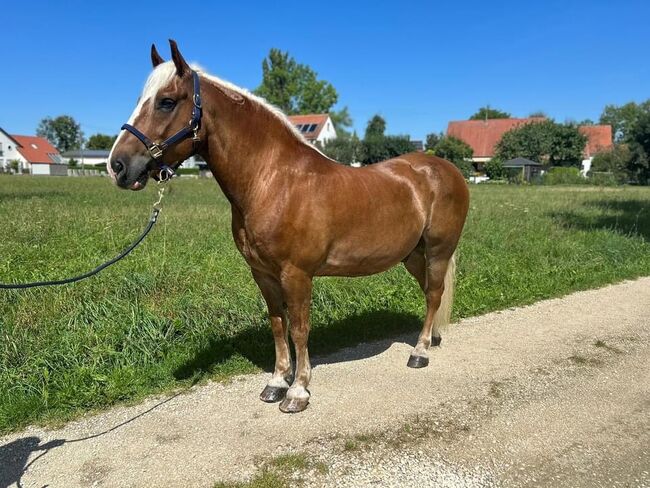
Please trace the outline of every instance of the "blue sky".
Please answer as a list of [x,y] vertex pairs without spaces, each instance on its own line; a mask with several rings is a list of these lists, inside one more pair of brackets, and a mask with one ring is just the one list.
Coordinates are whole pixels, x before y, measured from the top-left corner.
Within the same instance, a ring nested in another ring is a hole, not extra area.
[[155,41],[164,57],[168,57],[167,38],[175,38],[186,58],[199,63],[214,74],[248,88],[255,88],[261,80],[261,61],[272,46],[287,50],[299,61],[309,65],[339,90],[339,105],[348,105],[357,132],[363,133],[367,120],[377,112],[386,118],[389,133],[408,134],[417,139],[430,132],[445,130],[448,120],[465,119],[485,103],[521,117],[540,109],[558,120],[591,118],[597,120],[604,105],[650,99],[650,28],[650,2],[646,1],[381,2],[323,1],[313,8],[314,2],[216,2],[162,1],[152,2],[78,2],[6,2],[3,8],[0,126],[10,133],[33,134],[42,117],[70,114],[81,123],[86,136],[96,132],[115,134],[130,114],[150,68],[149,45]]

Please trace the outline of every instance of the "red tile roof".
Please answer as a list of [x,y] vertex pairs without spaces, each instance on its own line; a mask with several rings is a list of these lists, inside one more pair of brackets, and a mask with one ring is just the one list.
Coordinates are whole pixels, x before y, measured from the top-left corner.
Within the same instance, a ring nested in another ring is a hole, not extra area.
[[[542,117],[535,117],[531,118],[522,118],[477,120],[453,121],[448,124],[447,134],[462,140],[472,147],[475,158],[490,158],[494,156],[495,147],[505,133],[523,124],[546,120]],[[580,126],[578,130],[589,138],[585,148],[585,157],[591,157],[596,153],[612,147],[612,129],[610,125],[595,125],[593,126]]]
[[453,121],[448,123],[447,135],[455,137],[467,143],[474,151],[473,157],[478,158],[491,158],[494,154],[496,144],[499,142],[503,134],[516,127],[528,123],[542,121],[546,119],[542,117],[535,117],[531,118],[515,118],[501,119],[475,120]]
[[580,126],[579,130],[582,134],[586,135],[588,139],[585,148],[585,156],[588,158],[599,152],[612,148],[612,129],[611,125],[593,125],[591,126]]
[[288,117],[292,125],[296,126],[300,125],[300,126],[316,124],[315,130],[307,132],[300,131],[303,136],[309,141],[315,141],[328,120],[330,114],[308,114],[306,115],[294,115]]
[[12,137],[19,145],[18,150],[25,159],[30,163],[36,163],[53,164],[57,161],[51,156],[59,156],[58,150],[45,139],[40,137],[30,136],[12,135]]

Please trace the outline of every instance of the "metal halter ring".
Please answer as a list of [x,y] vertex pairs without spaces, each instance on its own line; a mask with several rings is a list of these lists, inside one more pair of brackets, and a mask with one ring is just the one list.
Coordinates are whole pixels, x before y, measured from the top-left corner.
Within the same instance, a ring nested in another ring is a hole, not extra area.
[[159,171],[158,178],[160,182],[164,182],[168,181],[172,178],[175,173],[174,173],[173,169],[168,166],[162,166]]

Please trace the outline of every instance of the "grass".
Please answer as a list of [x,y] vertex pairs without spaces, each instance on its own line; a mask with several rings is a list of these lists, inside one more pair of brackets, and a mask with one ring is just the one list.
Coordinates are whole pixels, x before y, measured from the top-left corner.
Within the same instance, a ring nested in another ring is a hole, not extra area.
[[[84,412],[211,378],[222,379],[272,366],[274,349],[263,303],[247,267],[231,241],[229,205],[212,180],[178,180],[165,200],[162,218],[146,242],[127,259],[92,279],[71,286],[23,291],[0,291],[0,432],[14,431],[32,422],[64,421]],[[466,231],[461,242],[455,319],[523,304],[650,273],[650,188],[522,187],[504,186],[472,186],[472,203]],[[142,230],[155,197],[153,188],[139,193],[119,191],[103,178],[48,178],[3,176],[0,182],[0,282],[50,279],[80,273],[115,255]],[[419,331],[424,302],[413,279],[400,267],[374,277],[351,279],[318,278],[314,291],[310,352],[314,355],[407,331]]]

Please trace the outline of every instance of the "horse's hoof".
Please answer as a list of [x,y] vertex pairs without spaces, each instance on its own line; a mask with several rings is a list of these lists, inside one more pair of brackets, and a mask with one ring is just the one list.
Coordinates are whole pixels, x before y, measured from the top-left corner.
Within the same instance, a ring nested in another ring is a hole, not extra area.
[[306,398],[296,398],[292,399],[288,398],[284,398],[284,400],[280,403],[279,408],[283,413],[297,413],[302,411],[306,409],[310,401]]
[[423,368],[429,365],[429,358],[427,357],[410,355],[407,365],[407,366],[411,368]]
[[260,398],[263,402],[270,403],[274,403],[279,401],[285,398],[288,388],[284,387],[275,387],[267,385],[261,393]]
[[440,346],[441,342],[441,337],[434,337],[436,336],[432,337],[431,344],[432,347],[439,346]]

